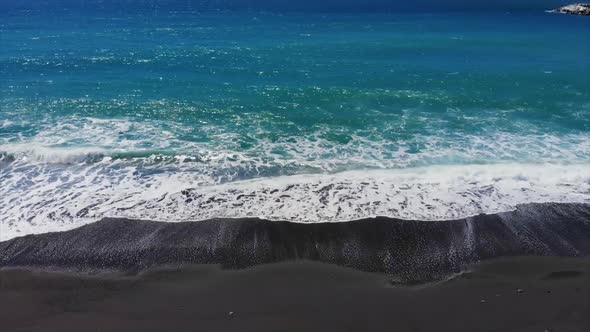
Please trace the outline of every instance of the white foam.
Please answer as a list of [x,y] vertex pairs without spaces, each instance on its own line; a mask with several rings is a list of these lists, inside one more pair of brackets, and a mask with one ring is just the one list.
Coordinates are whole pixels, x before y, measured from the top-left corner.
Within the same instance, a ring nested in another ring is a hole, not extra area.
[[67,230],[109,216],[171,221],[199,220],[218,217],[257,217],[298,222],[331,222],[346,221],[380,215],[408,219],[433,220],[460,218],[481,213],[492,213],[514,209],[517,204],[537,202],[590,202],[590,173],[587,165],[519,164],[440,166],[392,170],[352,171],[334,174],[300,175],[213,184],[200,174],[187,171],[173,172],[162,172],[148,176],[137,175],[135,167],[105,168],[103,164],[111,161],[105,160],[94,165],[68,171],[45,169],[36,176],[31,176],[31,169],[0,175],[3,181],[0,191],[0,241],[28,234]]
[[[315,131],[270,139],[272,133],[266,132],[253,119],[252,130],[245,128],[232,129],[221,125],[199,124],[197,134],[192,126],[163,121],[135,121],[126,118],[116,119],[101,119],[89,117],[65,117],[56,123],[51,119],[42,120],[37,133],[33,137],[9,138],[0,138],[0,151],[22,156],[32,161],[47,163],[70,163],[84,160],[84,156],[123,154],[127,153],[145,155],[172,152],[176,155],[181,154],[210,163],[210,168],[219,169],[248,166],[253,169],[262,169],[269,166],[290,167],[308,167],[320,171],[331,172],[362,168],[398,168],[445,164],[468,164],[495,161],[501,162],[548,163],[556,161],[574,163],[590,159],[590,136],[580,133],[565,135],[495,132],[473,134],[455,133],[441,133],[437,136],[416,134],[407,139],[388,139],[383,133],[400,131],[394,128],[384,128],[352,132],[346,128],[319,128]],[[245,148],[240,145],[241,136],[237,133],[248,133],[249,147]],[[347,143],[337,142],[330,138],[333,134],[347,136]],[[201,140],[189,141],[179,137],[200,135]],[[164,103],[167,107],[171,107],[165,99],[153,103]],[[414,146],[419,146],[420,153],[412,152]],[[234,180],[234,176],[222,180]]]
[[9,120],[3,120],[1,126],[0,124],[0,128],[6,128],[14,124],[14,122]]
[[79,163],[84,161],[93,156],[100,156],[106,153],[108,153],[106,149],[95,147],[90,147],[86,148],[82,147],[54,147],[33,143],[24,144],[20,143],[18,144],[5,144],[0,147],[0,151],[13,155],[19,156],[21,161],[36,163],[45,163],[68,164]]
[[[370,132],[351,132],[345,128],[320,128],[311,133],[268,139],[262,125],[246,121],[254,128],[236,130],[212,124],[200,124],[198,133],[207,139],[196,142],[182,140],[183,136],[193,137],[195,129],[172,122],[135,122],[129,119],[100,119],[88,117],[62,117],[59,122],[49,119],[37,120],[39,128],[33,137],[0,138],[0,240],[28,234],[70,229],[107,216],[141,218],[168,221],[200,220],[217,217],[257,217],[305,222],[345,221],[379,215],[409,219],[448,219],[512,209],[516,204],[538,202],[589,202],[590,170],[587,163],[590,157],[590,138],[585,132],[565,135],[495,132],[473,135],[446,133],[434,136],[415,134],[407,141],[386,139],[381,129]],[[238,131],[249,135],[248,147],[240,146]],[[328,136],[341,133],[348,140],[335,142]],[[420,146],[417,153],[411,146]]]

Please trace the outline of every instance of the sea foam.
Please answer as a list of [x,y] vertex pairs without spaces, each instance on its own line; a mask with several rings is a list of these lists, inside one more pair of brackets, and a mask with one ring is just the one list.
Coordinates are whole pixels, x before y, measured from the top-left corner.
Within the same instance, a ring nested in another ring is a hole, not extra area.
[[339,222],[378,216],[425,220],[454,219],[479,214],[511,210],[518,204],[538,202],[589,202],[590,173],[586,162],[590,152],[590,141],[584,133],[562,135],[492,132],[486,135],[446,134],[431,136],[416,134],[406,140],[389,140],[377,131],[368,136],[349,131],[344,141],[333,138],[346,132],[334,128],[318,129],[309,135],[295,135],[270,139],[262,129],[253,134],[247,145],[241,145],[238,135],[216,125],[201,126],[199,133],[208,137],[207,141],[183,140],[183,134],[194,135],[188,126],[168,121],[135,122],[130,119],[103,119],[88,117],[69,117],[55,123],[50,119],[31,137],[10,138],[0,142],[0,240],[28,234],[68,229],[106,217],[124,217],[168,221],[200,220],[221,217],[256,217],[297,222]]
[[3,185],[0,189],[1,241],[27,234],[66,230],[107,217],[123,217],[164,221],[194,221],[212,218],[260,217],[267,219],[308,223],[317,222],[342,222],[376,216],[383,216],[416,220],[438,220],[455,219],[485,213],[492,213],[511,210],[518,204],[551,202],[590,203],[590,176],[587,165],[519,164],[436,166],[391,170],[348,171],[332,174],[299,175],[252,179],[215,184],[207,183],[207,178],[197,173],[185,172],[158,172],[142,177],[133,166],[121,166],[117,169],[101,167],[101,163],[114,162],[106,159],[96,164],[81,168],[77,172],[46,169],[42,172],[28,168],[29,173],[38,173],[30,179],[19,173],[2,174]]

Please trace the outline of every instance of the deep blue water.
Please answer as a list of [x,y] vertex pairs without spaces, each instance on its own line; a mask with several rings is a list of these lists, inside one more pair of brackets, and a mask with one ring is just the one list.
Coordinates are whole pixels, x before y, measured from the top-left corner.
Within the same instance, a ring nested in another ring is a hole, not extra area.
[[[108,215],[174,220],[189,220],[220,216],[262,216],[278,219],[329,221],[376,215],[438,219],[506,209],[518,203],[537,201],[589,201],[590,116],[590,19],[535,11],[475,13],[333,13],[190,12],[161,10],[130,12],[15,11],[1,16],[0,81],[0,238],[70,227]],[[202,194],[187,198],[186,189]]]

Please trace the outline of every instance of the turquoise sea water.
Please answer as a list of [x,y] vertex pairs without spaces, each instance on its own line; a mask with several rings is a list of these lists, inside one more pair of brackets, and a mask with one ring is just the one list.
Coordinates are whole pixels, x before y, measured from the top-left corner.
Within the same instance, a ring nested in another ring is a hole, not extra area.
[[173,221],[223,217],[257,216],[298,221],[341,221],[376,215],[421,219],[441,219],[509,209],[520,203],[552,201],[590,201],[590,19],[539,12],[473,14],[449,13],[425,14],[319,14],[232,12],[203,13],[166,11],[138,14],[16,13],[1,16],[0,77],[0,239],[32,233],[69,228],[108,216],[124,216]]

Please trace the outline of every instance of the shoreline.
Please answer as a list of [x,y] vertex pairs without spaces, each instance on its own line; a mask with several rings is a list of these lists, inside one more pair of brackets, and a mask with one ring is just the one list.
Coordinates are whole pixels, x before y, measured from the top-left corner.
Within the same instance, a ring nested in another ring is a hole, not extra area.
[[19,267],[57,271],[75,271],[86,273],[118,272],[131,275],[163,266],[180,266],[196,264],[217,264],[226,269],[241,269],[263,264],[307,260],[353,268],[360,271],[385,273],[391,282],[402,284],[419,284],[443,280],[467,269],[478,262],[501,257],[522,256],[550,256],[579,257],[590,256],[590,204],[530,204],[519,206],[515,211],[448,221],[414,221],[386,218],[378,218],[339,223],[307,224],[250,219],[216,219],[197,222],[172,223],[119,219],[107,219],[69,231],[26,236],[0,243],[0,268]]
[[447,332],[512,331],[585,331],[590,325],[590,283],[590,204],[522,204],[515,211],[448,221],[413,221],[385,218],[352,221],[347,223],[303,224],[252,219],[218,219],[199,222],[171,223],[121,219],[108,219],[69,231],[27,236],[0,243],[0,320],[4,329],[15,331],[175,331],[299,332],[304,331],[436,331]]
[[[0,188],[0,196],[5,199],[0,204],[0,215],[6,215],[0,222],[0,242],[25,235],[69,230],[110,217],[168,222],[197,221],[219,218],[257,217],[274,221],[285,221],[306,223],[319,222],[347,222],[377,216],[383,216],[408,220],[450,220],[475,216],[482,213],[490,214],[511,211],[519,204],[552,202],[559,203],[590,203],[586,181],[588,172],[585,164],[517,164],[507,163],[491,165],[444,165],[398,169],[351,170],[330,174],[306,174],[262,177],[196,186],[187,177],[187,170],[196,165],[188,164],[180,168],[174,167],[160,176],[136,177],[123,185],[117,181],[106,186],[100,181],[93,180],[73,190],[68,183],[61,184],[59,192],[44,190],[54,185],[41,175],[34,190],[8,181],[6,186]],[[89,167],[99,173],[113,165],[101,161],[87,165],[73,172],[71,167],[56,166],[69,177],[77,178],[81,171]],[[18,162],[7,168],[8,173],[14,167],[27,169],[24,164]],[[93,171],[87,180],[103,177]],[[39,202],[32,206],[28,204],[30,200]]]
[[241,270],[225,270],[213,265],[196,265],[148,271],[136,276],[91,276],[78,274],[35,272],[19,269],[0,269],[0,318],[4,328],[13,331],[74,331],[89,330],[112,331],[196,331],[392,331],[538,331],[582,331],[590,325],[590,320],[585,314],[590,308],[590,285],[586,282],[590,276],[590,259],[554,257],[513,257],[496,259],[478,264],[468,271],[444,282],[418,287],[404,287],[392,286],[385,275],[309,261],[287,262],[257,266]]

